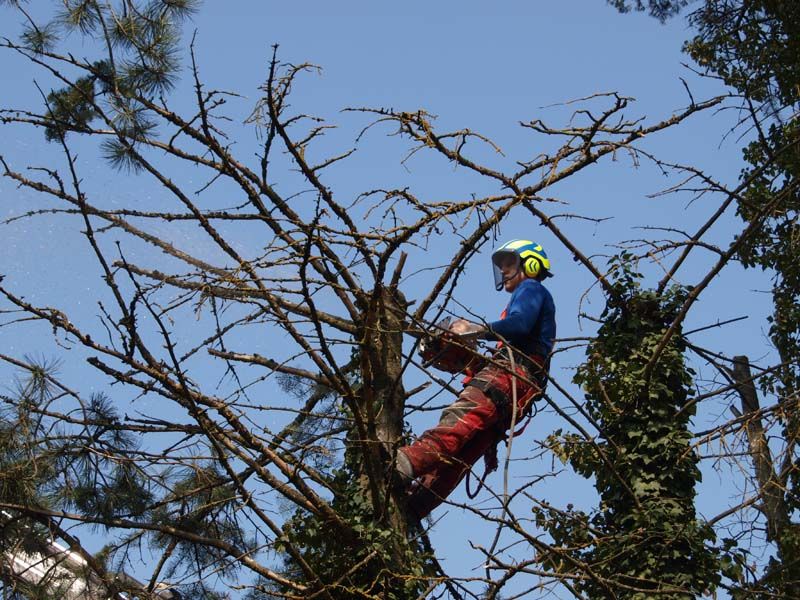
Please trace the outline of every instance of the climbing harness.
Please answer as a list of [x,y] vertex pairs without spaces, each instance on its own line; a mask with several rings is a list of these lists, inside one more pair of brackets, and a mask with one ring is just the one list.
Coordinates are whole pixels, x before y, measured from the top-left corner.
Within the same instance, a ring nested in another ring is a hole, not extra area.
[[[482,379],[471,378],[465,385],[475,387],[488,397],[503,414],[499,421],[499,429],[496,441],[489,448],[484,455],[485,468],[483,474],[480,478],[476,489],[472,491],[471,480],[472,472],[468,470],[466,482],[466,491],[469,498],[474,499],[484,486],[487,476],[499,467],[497,455],[498,445],[503,438],[503,434],[507,429],[509,433],[505,437],[507,449],[506,466],[510,459],[511,447],[513,438],[522,434],[532,419],[535,396],[543,391],[544,384],[537,380],[542,379],[536,376],[538,389],[531,389],[529,397],[523,398],[527,417],[521,428],[516,430],[517,423],[519,418],[520,401],[517,389],[517,375],[511,376],[511,398],[493,383]],[[507,354],[511,373],[517,374],[517,365],[524,366],[528,372],[528,376],[532,376],[533,372],[542,370],[543,366],[528,357],[515,355],[511,348],[506,345],[505,350]],[[496,356],[503,351],[498,349]],[[504,425],[509,422],[508,428]]]

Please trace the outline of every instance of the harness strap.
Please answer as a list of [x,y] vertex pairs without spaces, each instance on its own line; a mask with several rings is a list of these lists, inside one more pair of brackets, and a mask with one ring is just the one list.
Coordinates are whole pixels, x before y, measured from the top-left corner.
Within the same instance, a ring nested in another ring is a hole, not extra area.
[[[470,386],[477,388],[485,395],[503,412],[505,417],[510,412],[512,400],[507,394],[490,382],[474,378],[464,383],[465,387]],[[529,362],[536,368],[532,370],[525,365],[531,378],[538,386],[540,395],[544,390],[544,383],[547,379],[541,376],[542,367],[529,358]],[[513,435],[517,435],[523,432],[524,428]],[[531,393],[532,397],[536,397],[537,393]]]
[[475,379],[473,378],[465,385],[477,388],[485,395],[499,408],[503,410],[509,405],[509,398],[506,394],[491,383],[480,379]]
[[[485,469],[483,474],[478,481],[477,487],[473,492],[470,488],[471,471],[467,473],[466,490],[469,498],[474,499],[483,487],[487,476],[498,468],[497,448],[505,433],[503,425],[498,428],[497,437],[484,454]],[[491,383],[480,379],[470,379],[464,382],[465,386],[471,386],[477,388],[493,402],[497,408],[507,415],[511,408],[510,404],[512,400],[508,395]],[[516,354],[514,358],[520,362],[526,369],[538,385],[539,389],[543,391],[546,378],[541,376],[544,367],[539,356],[533,358]],[[506,440],[506,444],[514,437],[522,434],[532,420],[533,412],[528,412],[526,420],[517,431],[509,431]]]

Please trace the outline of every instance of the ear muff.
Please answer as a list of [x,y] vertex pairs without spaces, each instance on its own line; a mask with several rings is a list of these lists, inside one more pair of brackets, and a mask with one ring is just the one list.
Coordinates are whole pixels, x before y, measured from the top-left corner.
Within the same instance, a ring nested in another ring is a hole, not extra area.
[[505,259],[503,257],[514,254],[518,256],[518,266],[525,277],[537,280],[543,280],[548,277],[552,276],[550,261],[541,245],[529,240],[512,240],[497,248],[492,254],[492,262],[495,287],[498,291],[503,290],[504,279],[500,265]]
[[524,259],[523,262],[522,267],[525,274],[528,278],[536,278],[541,271],[541,263],[535,256],[531,256]]

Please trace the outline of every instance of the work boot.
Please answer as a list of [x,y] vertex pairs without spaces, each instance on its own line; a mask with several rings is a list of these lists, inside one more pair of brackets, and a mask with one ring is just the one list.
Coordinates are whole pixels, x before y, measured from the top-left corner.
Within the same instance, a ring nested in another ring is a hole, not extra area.
[[430,486],[435,483],[436,474],[428,474],[414,481],[408,490],[407,503],[408,509],[421,521],[430,515],[431,512],[442,503],[444,499],[434,492]]
[[380,450],[383,462],[388,469],[387,474],[393,488],[400,493],[406,493],[415,479],[412,465],[408,458],[403,452],[399,451],[392,455],[386,446],[381,445]]
[[395,472],[400,480],[405,482],[406,484],[410,484],[415,478],[412,464],[406,455],[402,451],[398,451],[395,458],[394,467]]

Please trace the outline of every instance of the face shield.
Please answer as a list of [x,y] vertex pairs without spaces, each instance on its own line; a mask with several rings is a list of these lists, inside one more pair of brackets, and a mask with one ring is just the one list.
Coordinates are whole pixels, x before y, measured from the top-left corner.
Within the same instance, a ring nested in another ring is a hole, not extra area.
[[520,257],[516,252],[510,251],[502,251],[493,253],[492,260],[495,290],[501,291],[506,281],[516,276],[520,268]]

